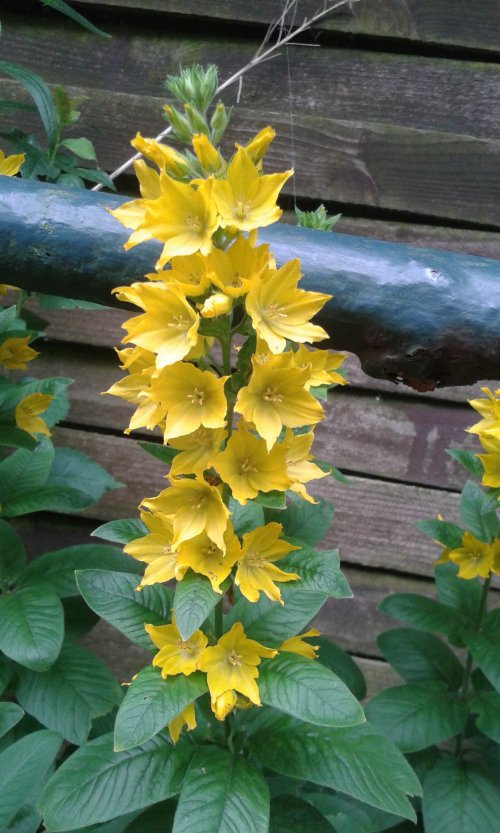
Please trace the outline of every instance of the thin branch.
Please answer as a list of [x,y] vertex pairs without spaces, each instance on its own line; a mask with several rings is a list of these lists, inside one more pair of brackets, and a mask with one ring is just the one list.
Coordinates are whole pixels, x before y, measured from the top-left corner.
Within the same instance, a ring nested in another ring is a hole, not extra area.
[[[251,60],[217,87],[215,95],[219,94],[236,82],[242,83],[242,79],[245,74],[259,64],[276,56],[279,49],[310,28],[325,17],[345,5],[351,6],[360,0],[338,0],[334,3],[323,3],[323,7],[309,18],[305,17],[300,25],[293,27],[298,7],[298,0],[286,0],[281,14],[270,25],[262,42],[259,46]],[[132,166],[133,162],[141,158],[142,153],[136,153],[110,174],[110,179],[114,180]],[[171,125],[154,137],[156,141],[160,141],[172,132]],[[276,42],[266,48],[272,36],[278,28],[279,33]],[[286,26],[286,16],[292,11],[291,25]],[[104,187],[100,183],[90,190],[96,191],[100,190]]]

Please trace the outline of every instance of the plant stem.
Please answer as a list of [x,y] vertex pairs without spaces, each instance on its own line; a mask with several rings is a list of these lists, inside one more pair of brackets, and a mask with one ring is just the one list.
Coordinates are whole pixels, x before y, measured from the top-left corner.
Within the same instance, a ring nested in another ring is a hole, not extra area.
[[[486,609],[488,593],[491,582],[491,576],[484,580],[475,623],[473,632],[478,633],[481,629]],[[471,679],[473,666],[473,656],[469,650],[467,657],[464,673],[463,683],[458,696],[465,702],[468,698]],[[461,755],[462,751],[463,736],[463,732],[457,736],[455,750],[455,755]]]

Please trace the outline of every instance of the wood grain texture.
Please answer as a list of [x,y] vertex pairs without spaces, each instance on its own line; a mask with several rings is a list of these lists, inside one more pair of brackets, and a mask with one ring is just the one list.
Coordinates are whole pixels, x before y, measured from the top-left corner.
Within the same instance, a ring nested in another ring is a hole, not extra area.
[[[314,27],[320,30],[406,39],[431,44],[450,44],[500,52],[500,26],[498,5],[495,0],[457,0],[379,0],[375,4],[371,0],[362,0],[350,7],[340,9]],[[240,23],[269,24],[280,11],[276,0],[263,0],[253,3],[241,0],[212,0],[208,3],[201,3],[197,0],[94,0],[74,0],[76,6],[96,6],[108,9],[152,12],[158,15],[176,15],[182,20],[187,16],[191,19]],[[318,0],[301,0],[299,20],[304,16],[313,14],[320,6]]]

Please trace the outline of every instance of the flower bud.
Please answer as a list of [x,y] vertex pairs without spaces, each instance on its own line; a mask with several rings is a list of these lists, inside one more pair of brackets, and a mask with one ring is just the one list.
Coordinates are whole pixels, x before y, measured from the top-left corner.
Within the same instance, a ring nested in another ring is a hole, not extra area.
[[216,293],[206,299],[206,300],[200,310],[201,316],[205,318],[212,318],[229,313],[231,311],[234,301],[223,293]]
[[274,129],[269,126],[262,129],[245,147],[246,150],[252,161],[256,164],[262,159],[272,141],[276,135]]
[[230,119],[232,108],[226,109],[224,105],[220,101],[217,105],[211,118],[210,125],[212,133],[212,141],[215,145],[219,144],[224,133],[228,125]]
[[195,134],[193,138],[192,142],[195,153],[204,170],[210,173],[216,172],[223,166],[224,162],[218,150],[213,146],[208,137],[204,134]]
[[193,132],[187,119],[174,108],[167,104],[163,106],[166,117],[172,128],[174,137],[178,140],[185,143],[190,143]]
[[222,721],[232,711],[236,704],[237,700],[237,696],[235,690],[227,690],[217,697],[212,703],[212,708],[216,718]]
[[202,133],[208,136],[209,130],[207,122],[201,113],[194,107],[186,103],[184,109],[190,126],[193,132]]

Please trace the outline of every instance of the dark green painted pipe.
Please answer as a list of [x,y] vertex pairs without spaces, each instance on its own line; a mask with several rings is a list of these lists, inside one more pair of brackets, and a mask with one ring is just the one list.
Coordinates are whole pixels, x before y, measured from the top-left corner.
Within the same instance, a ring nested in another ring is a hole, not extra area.
[[[323,322],[331,336],[330,346],[357,353],[367,374],[377,377],[404,381],[418,389],[472,383],[480,379],[500,379],[500,262],[488,259],[276,224],[262,231],[259,239],[269,242],[279,264],[294,257],[302,258],[303,288],[328,292],[334,296],[325,309]],[[143,244],[125,253],[123,245],[129,234],[106,210],[123,203],[123,197],[81,190],[70,190],[19,179],[0,177],[0,280],[29,290],[95,301],[110,305],[116,304],[109,292],[113,287],[139,279],[153,267],[161,244]]]

